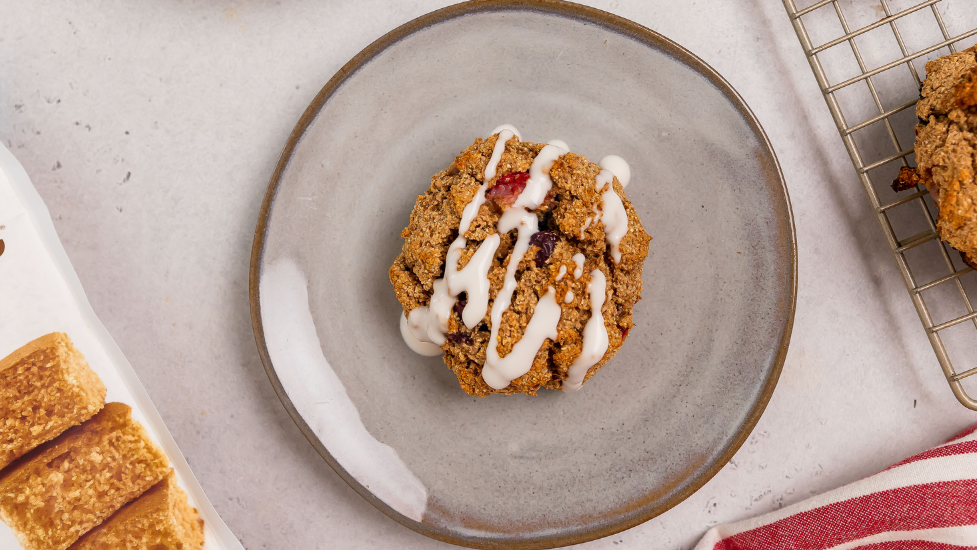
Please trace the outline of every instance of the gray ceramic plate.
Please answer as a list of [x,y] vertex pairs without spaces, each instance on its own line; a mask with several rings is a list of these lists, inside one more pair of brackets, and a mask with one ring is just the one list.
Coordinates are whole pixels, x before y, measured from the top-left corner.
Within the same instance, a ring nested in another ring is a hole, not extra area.
[[[712,477],[747,437],[772,393],[784,359],[792,325],[796,275],[793,227],[788,198],[773,151],[749,108],[720,76],[683,48],[637,24],[597,10],[561,2],[499,1],[466,3],[429,14],[389,33],[355,57],[321,90],[292,133],[271,182],[258,222],[251,271],[252,309],[256,339],[271,381],[290,414],[318,451],[354,489],[394,519],[433,538],[483,548],[544,548],[590,540],[633,526],[676,505]],[[542,392],[539,397],[514,396],[477,399],[465,395],[440,359],[417,356],[402,343],[398,327],[399,306],[387,277],[416,195],[467,145],[503,122],[515,124],[529,141],[566,140],[573,150],[594,159],[613,152],[630,161],[634,175],[627,191],[654,240],[645,266],[644,299],[635,309],[636,327],[617,357],[578,393]]]

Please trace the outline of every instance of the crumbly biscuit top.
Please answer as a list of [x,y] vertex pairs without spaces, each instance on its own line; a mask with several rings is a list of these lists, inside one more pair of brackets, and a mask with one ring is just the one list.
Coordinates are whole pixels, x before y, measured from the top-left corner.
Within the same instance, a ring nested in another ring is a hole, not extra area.
[[[449,168],[435,175],[426,194],[419,195],[408,226],[402,233],[405,243],[389,274],[407,319],[438,308],[443,294],[452,302],[442,325],[444,336],[440,346],[465,391],[476,396],[492,393],[535,393],[539,388],[566,389],[572,365],[585,353],[588,320],[596,318],[589,333],[606,337],[606,346],[580,376],[584,382],[615,353],[632,327],[632,307],[641,297],[641,272],[650,239],[625,194],[621,179],[586,158],[553,145],[525,142],[503,130],[484,140],[480,139],[460,154]],[[473,260],[484,261],[488,307],[466,323],[473,292],[444,293],[446,273],[466,269]],[[490,375],[494,387],[484,379],[495,366],[511,362],[516,353],[525,359],[523,371],[511,379]],[[602,300],[592,300],[590,291],[604,285]],[[536,338],[542,344],[529,346],[519,342]],[[618,220],[613,219],[614,200],[619,204]]]

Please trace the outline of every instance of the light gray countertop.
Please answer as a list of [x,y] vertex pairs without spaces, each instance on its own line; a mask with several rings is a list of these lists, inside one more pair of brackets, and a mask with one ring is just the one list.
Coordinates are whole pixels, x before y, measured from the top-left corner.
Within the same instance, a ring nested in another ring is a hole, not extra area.
[[[314,451],[285,412],[263,370],[253,338],[248,301],[248,267],[258,208],[279,154],[294,123],[322,85],[358,51],[394,27],[449,3],[436,0],[361,0],[94,2],[0,0],[0,139],[21,161],[50,209],[57,230],[98,315],[130,360],[215,507],[247,548],[446,548],[389,520],[347,486]],[[726,77],[752,108],[770,137],[783,168],[795,215],[799,256],[799,289],[793,337],[779,386],[750,438],[726,467],[692,497],[659,517],[621,534],[583,545],[588,548],[670,548],[691,546],[709,526],[759,514],[857,479],[941,441],[977,419],[955,401],[943,377],[780,1],[772,0],[619,0],[584,2],[648,26],[691,50]]]

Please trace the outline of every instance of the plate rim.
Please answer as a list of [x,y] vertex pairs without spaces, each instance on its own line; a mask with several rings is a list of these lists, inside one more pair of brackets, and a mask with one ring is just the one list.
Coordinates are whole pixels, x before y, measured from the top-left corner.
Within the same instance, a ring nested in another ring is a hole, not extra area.
[[[249,268],[249,298],[253,332],[262,364],[277,395],[291,418],[316,451],[354,491],[390,518],[416,532],[437,540],[466,547],[484,549],[536,550],[583,543],[612,535],[650,520],[677,505],[697,491],[723,468],[751,434],[769,402],[781,374],[792,333],[797,301],[797,241],[793,212],[783,172],[773,146],[752,110],[726,79],[699,57],[670,39],[636,22],[599,9],[562,0],[470,0],[436,10],[416,18],[386,33],[351,58],[321,89],[305,110],[290,133],[269,182],[258,216]],[[259,279],[269,215],[283,175],[302,136],[334,93],[362,67],[393,45],[417,32],[447,21],[467,15],[488,12],[533,12],[559,16],[595,25],[664,51],[694,69],[716,86],[739,112],[769,153],[784,199],[789,253],[790,298],[782,336],[769,373],[752,407],[718,458],[704,471],[657,506],[647,506],[634,514],[623,515],[614,521],[567,533],[528,538],[510,539],[465,536],[408,518],[377,497],[348,473],[325,447],[295,407],[280,381],[270,357],[265,339],[260,308]]]

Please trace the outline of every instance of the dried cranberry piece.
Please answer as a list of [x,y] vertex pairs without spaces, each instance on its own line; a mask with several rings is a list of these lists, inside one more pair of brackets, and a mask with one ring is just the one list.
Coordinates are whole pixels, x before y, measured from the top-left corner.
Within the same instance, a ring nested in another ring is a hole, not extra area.
[[629,327],[624,327],[618,326],[621,331],[622,335],[622,339],[625,339],[628,335],[629,331]]
[[919,173],[916,168],[905,167],[901,167],[897,178],[890,185],[894,192],[899,192],[909,190],[923,184],[922,180]]
[[453,307],[454,312],[460,317],[463,315],[463,311],[467,304],[467,296],[461,296],[456,302]]
[[486,192],[486,197],[500,206],[510,206],[515,203],[518,196],[525,188],[530,177],[528,172],[522,172],[503,175],[496,181],[495,185]]
[[[977,264],[972,257],[968,254],[963,252],[959,252],[960,255],[964,263],[968,266],[974,269],[977,269],[975,266]],[[0,245],[2,245],[2,241],[0,241]],[[2,250],[2,246],[0,246],[0,250]]]
[[552,231],[539,231],[530,238],[529,244],[537,246],[539,249],[536,254],[535,261],[537,267],[543,267],[552,254],[559,239],[559,235]]
[[460,344],[465,344],[469,345],[473,344],[473,339],[468,334],[460,333],[451,333],[447,335],[448,339],[455,343]]

